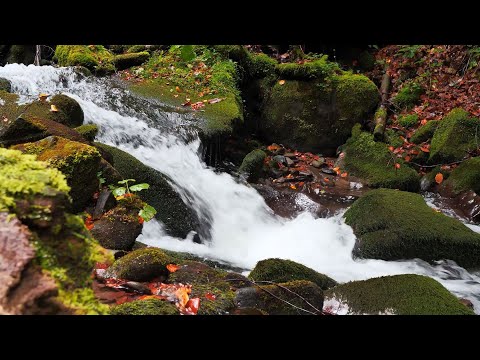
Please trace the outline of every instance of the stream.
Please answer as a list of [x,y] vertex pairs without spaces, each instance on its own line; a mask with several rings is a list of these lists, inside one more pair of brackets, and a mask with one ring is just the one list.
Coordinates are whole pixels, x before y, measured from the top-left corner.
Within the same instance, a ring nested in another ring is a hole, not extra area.
[[[155,220],[146,223],[138,240],[149,245],[171,250],[188,252],[243,268],[247,271],[252,269],[259,260],[274,257],[294,260],[325,274],[340,282],[365,279],[379,276],[411,273],[429,276],[437,280],[457,296],[469,299],[474,305],[476,313],[480,314],[480,273],[471,273],[448,260],[432,265],[418,259],[406,261],[354,260],[350,254],[356,240],[352,229],[343,222],[342,212],[327,218],[319,218],[309,211],[305,211],[292,219],[285,219],[275,215],[258,192],[252,187],[226,173],[219,172],[205,164],[201,157],[201,144],[194,127],[199,120],[195,114],[179,111],[160,103],[141,98],[124,89],[119,81],[112,78],[84,78],[69,68],[40,67],[10,64],[0,68],[0,76],[12,81],[13,91],[21,96],[20,101],[30,101],[43,92],[49,94],[63,93],[77,99],[85,114],[85,123],[95,123],[101,128],[96,141],[120,147],[146,164],[166,174],[175,182],[174,186],[183,198],[188,198],[195,211],[201,214],[207,211],[211,220],[211,241],[204,244],[193,243],[191,233],[185,240],[166,236],[161,223]],[[480,232],[480,226],[468,225],[475,231]]]

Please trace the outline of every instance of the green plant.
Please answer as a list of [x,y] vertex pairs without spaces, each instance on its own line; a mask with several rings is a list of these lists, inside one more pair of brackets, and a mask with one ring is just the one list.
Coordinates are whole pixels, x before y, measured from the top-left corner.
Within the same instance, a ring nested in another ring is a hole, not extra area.
[[397,52],[398,55],[410,59],[414,58],[415,56],[422,46],[423,45],[402,45],[404,46],[400,46]]
[[105,185],[106,179],[101,175],[103,174],[102,171],[98,171],[100,172],[97,172],[97,177],[99,181],[99,190],[101,190],[103,186],[104,183]]
[[[124,199],[132,199],[133,193],[148,189],[150,185],[146,183],[142,183],[129,186],[129,182],[135,182],[135,179],[125,179],[117,183],[124,186],[117,187],[113,185],[109,185],[110,190],[117,200]],[[154,217],[157,212],[155,208],[145,203],[145,204],[138,214],[143,220],[148,222]]]

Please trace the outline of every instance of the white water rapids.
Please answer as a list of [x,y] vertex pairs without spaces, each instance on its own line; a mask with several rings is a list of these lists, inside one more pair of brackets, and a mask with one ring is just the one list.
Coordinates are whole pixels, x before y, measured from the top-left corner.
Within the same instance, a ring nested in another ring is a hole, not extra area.
[[[289,259],[302,263],[341,282],[395,274],[414,273],[430,276],[439,281],[457,296],[467,298],[473,302],[476,312],[480,314],[480,276],[471,273],[449,261],[443,261],[434,267],[420,260],[390,262],[378,260],[353,260],[351,254],[355,239],[352,229],[344,223],[341,214],[330,218],[316,218],[307,211],[291,220],[276,217],[256,190],[241,183],[228,174],[216,172],[202,161],[198,151],[200,144],[198,139],[187,143],[180,134],[184,134],[186,127],[192,120],[189,115],[168,111],[162,106],[138,98],[108,79],[81,78],[68,68],[39,67],[11,64],[0,68],[0,76],[12,81],[13,91],[21,95],[21,101],[30,100],[42,92],[50,94],[64,93],[78,100],[85,112],[85,122],[98,124],[101,129],[97,141],[116,146],[133,155],[144,163],[170,176],[177,184],[181,193],[187,191],[197,209],[207,208],[212,218],[211,230],[212,242],[206,245],[193,243],[190,239],[177,239],[165,235],[159,222],[153,221],[145,224],[140,240],[150,245],[177,251],[185,251],[214,259],[221,260],[246,269],[252,269],[259,260],[274,257]],[[474,230],[480,232],[478,227],[472,226]]]

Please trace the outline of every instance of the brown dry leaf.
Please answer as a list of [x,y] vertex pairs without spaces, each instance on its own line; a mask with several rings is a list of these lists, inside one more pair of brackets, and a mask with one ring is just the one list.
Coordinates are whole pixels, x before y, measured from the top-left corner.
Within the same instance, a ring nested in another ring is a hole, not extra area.
[[179,86],[176,86],[175,89],[177,92],[181,92],[181,90]]
[[49,96],[48,94],[42,93],[38,95],[38,97],[41,102],[46,101],[46,100]]
[[172,264],[168,264],[166,267],[169,272],[172,273],[176,272],[176,271],[181,268],[180,267],[179,265]]
[[58,112],[58,108],[54,105],[52,103],[50,110],[52,112]]

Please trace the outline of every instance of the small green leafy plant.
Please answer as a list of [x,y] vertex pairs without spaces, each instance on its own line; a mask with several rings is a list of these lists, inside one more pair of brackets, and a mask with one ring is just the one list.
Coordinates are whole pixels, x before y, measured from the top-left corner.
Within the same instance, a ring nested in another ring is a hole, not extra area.
[[[132,198],[133,194],[147,189],[151,186],[147,183],[143,183],[132,185],[128,184],[137,181],[134,179],[125,179],[117,183],[124,186],[117,187],[113,185],[108,186],[117,200]],[[155,208],[145,203],[145,204],[138,214],[143,220],[148,222],[154,217],[157,212]]]

